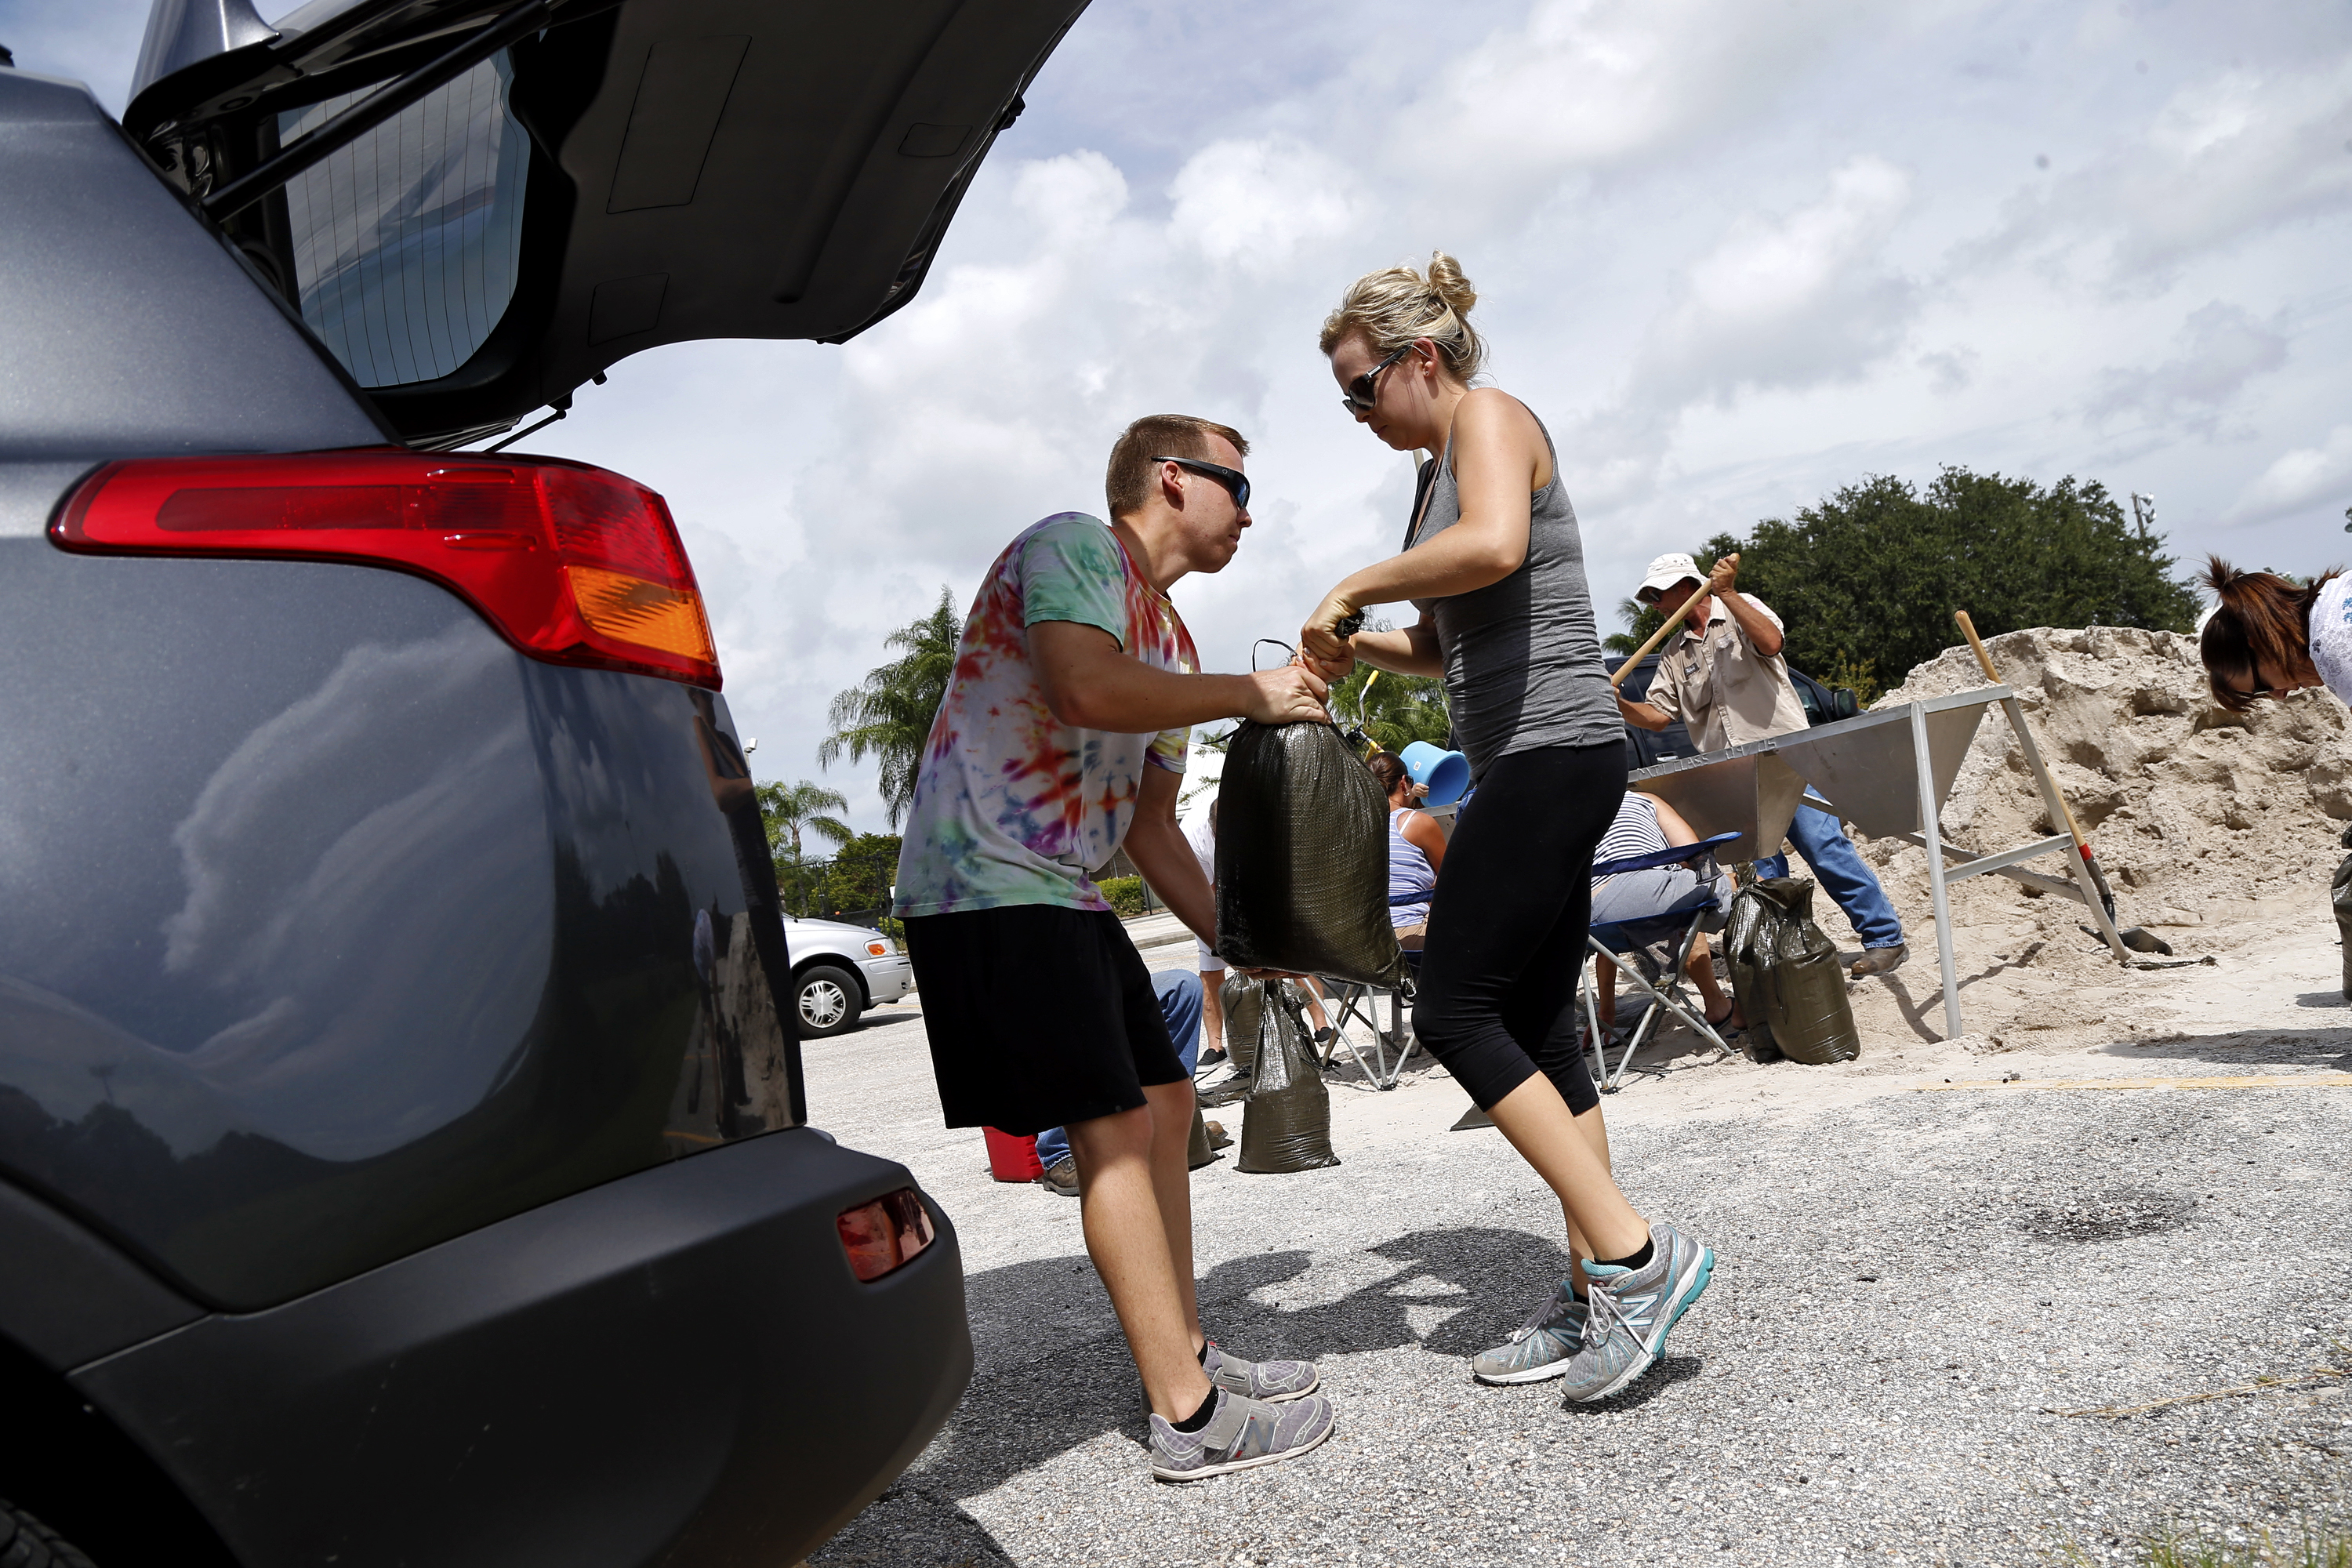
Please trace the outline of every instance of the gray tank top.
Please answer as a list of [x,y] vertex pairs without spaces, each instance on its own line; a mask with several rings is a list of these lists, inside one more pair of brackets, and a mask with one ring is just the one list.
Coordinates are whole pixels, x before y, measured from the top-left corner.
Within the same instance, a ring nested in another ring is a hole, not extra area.
[[[1477,778],[1500,756],[1539,748],[1622,742],[1624,731],[1601,665],[1595,618],[1583,565],[1580,531],[1547,428],[1543,434],[1552,455],[1553,478],[1532,496],[1528,551],[1520,567],[1501,581],[1465,594],[1412,602],[1433,616],[1441,647],[1455,746],[1465,753]],[[1458,494],[1450,452],[1423,469],[1426,506],[1405,547],[1432,538],[1461,519]]]

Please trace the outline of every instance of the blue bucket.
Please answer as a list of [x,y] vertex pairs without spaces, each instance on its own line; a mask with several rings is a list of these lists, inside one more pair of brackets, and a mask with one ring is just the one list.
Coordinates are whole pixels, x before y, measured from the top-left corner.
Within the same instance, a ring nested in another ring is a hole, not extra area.
[[1433,807],[1454,804],[1461,798],[1470,784],[1470,768],[1465,756],[1460,752],[1443,750],[1424,741],[1409,743],[1400,754],[1413,782],[1427,787],[1426,804]]

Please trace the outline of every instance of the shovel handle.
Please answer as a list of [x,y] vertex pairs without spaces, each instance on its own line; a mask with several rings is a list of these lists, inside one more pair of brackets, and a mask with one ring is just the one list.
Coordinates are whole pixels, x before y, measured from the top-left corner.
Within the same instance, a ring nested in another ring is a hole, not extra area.
[[[1619,688],[1643,658],[1658,647],[1677,626],[1696,603],[1706,595],[1706,585],[1703,583],[1701,587],[1687,597],[1683,604],[1637,651],[1624,660],[1610,678],[1612,689]],[[1729,557],[1736,566],[1738,557],[1735,554]]]
[[[1955,611],[1955,616],[1988,680],[1997,685],[2000,683],[2000,678],[1968,611]],[[2086,837],[2079,826],[2062,790],[2055,790],[2053,778],[2053,788],[2067,826],[2078,851],[2086,861],[2095,864],[2093,853]]]

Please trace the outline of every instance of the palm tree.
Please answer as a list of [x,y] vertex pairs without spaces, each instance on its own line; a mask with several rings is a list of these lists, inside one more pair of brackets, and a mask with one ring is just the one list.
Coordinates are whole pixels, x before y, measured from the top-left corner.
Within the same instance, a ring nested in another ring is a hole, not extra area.
[[939,603],[930,613],[889,634],[885,646],[903,651],[903,657],[870,671],[859,685],[835,696],[827,716],[834,731],[819,744],[819,765],[827,767],[845,752],[854,762],[873,754],[879,763],[879,786],[890,827],[895,830],[909,807],[928,737],[953,672],[961,627],[950,590],[943,586]]
[[1448,742],[1451,727],[1442,680],[1382,672],[1373,683],[1373,668],[1360,662],[1352,672],[1333,685],[1328,697],[1333,714],[1344,723],[1350,721],[1382,749],[1397,752],[1416,740],[1444,746]]
[[[805,905],[805,879],[803,869],[803,832],[811,832],[839,847],[855,837],[850,826],[826,813],[846,811],[846,800],[842,795],[805,779],[789,785],[780,783],[761,784],[756,791],[769,845],[777,866],[779,882],[787,884],[797,905]],[[793,913],[805,913],[804,908],[794,907]]]

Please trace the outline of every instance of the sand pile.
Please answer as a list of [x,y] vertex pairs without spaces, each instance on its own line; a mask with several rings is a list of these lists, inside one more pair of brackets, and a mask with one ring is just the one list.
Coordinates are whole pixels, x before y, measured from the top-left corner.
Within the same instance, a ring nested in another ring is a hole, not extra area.
[[[2124,627],[2014,631],[1989,641],[1995,666],[2018,696],[2060,788],[2095,847],[2130,919],[2147,922],[2164,907],[2197,915],[2215,901],[2256,899],[2306,882],[2325,883],[2342,852],[2336,840],[2352,812],[2352,748],[2344,705],[2316,689],[2237,715],[2211,701],[2189,637]],[[1997,849],[2064,829],[2049,822],[2010,728],[1998,709],[1989,710],[1941,818],[1959,844]],[[1876,707],[1983,687],[1985,679],[1969,649],[1960,646],[1917,668]],[[2063,876],[2054,861],[2028,868]]]
[[[2154,973],[2121,970],[2077,925],[2088,917],[2079,905],[1992,875],[1968,879],[1951,890],[1966,1029],[2009,1050],[2217,1031],[2290,982],[2273,970],[2291,948],[2300,967],[2323,946],[2332,973],[2335,932],[2326,884],[2344,851],[2336,840],[2352,814],[2352,738],[2342,704],[2315,689],[2236,716],[2210,701],[2189,637],[2096,627],[2019,631],[1990,639],[1989,648],[2114,883],[2120,923],[2149,926],[2188,958],[2216,955],[2220,964]],[[1903,917],[1913,957],[1898,973],[1852,989],[1867,1071],[1887,1047],[1944,1033],[1924,850],[1855,835]],[[2001,710],[1989,709],[1941,818],[1948,842],[1975,852],[2002,850],[2064,829],[2048,821]],[[1960,646],[1914,669],[1884,705],[1984,686],[1971,652]],[[1822,925],[1844,946],[1854,939],[1833,903],[1815,900]],[[2023,868],[2063,879],[2064,862],[2050,856]]]

